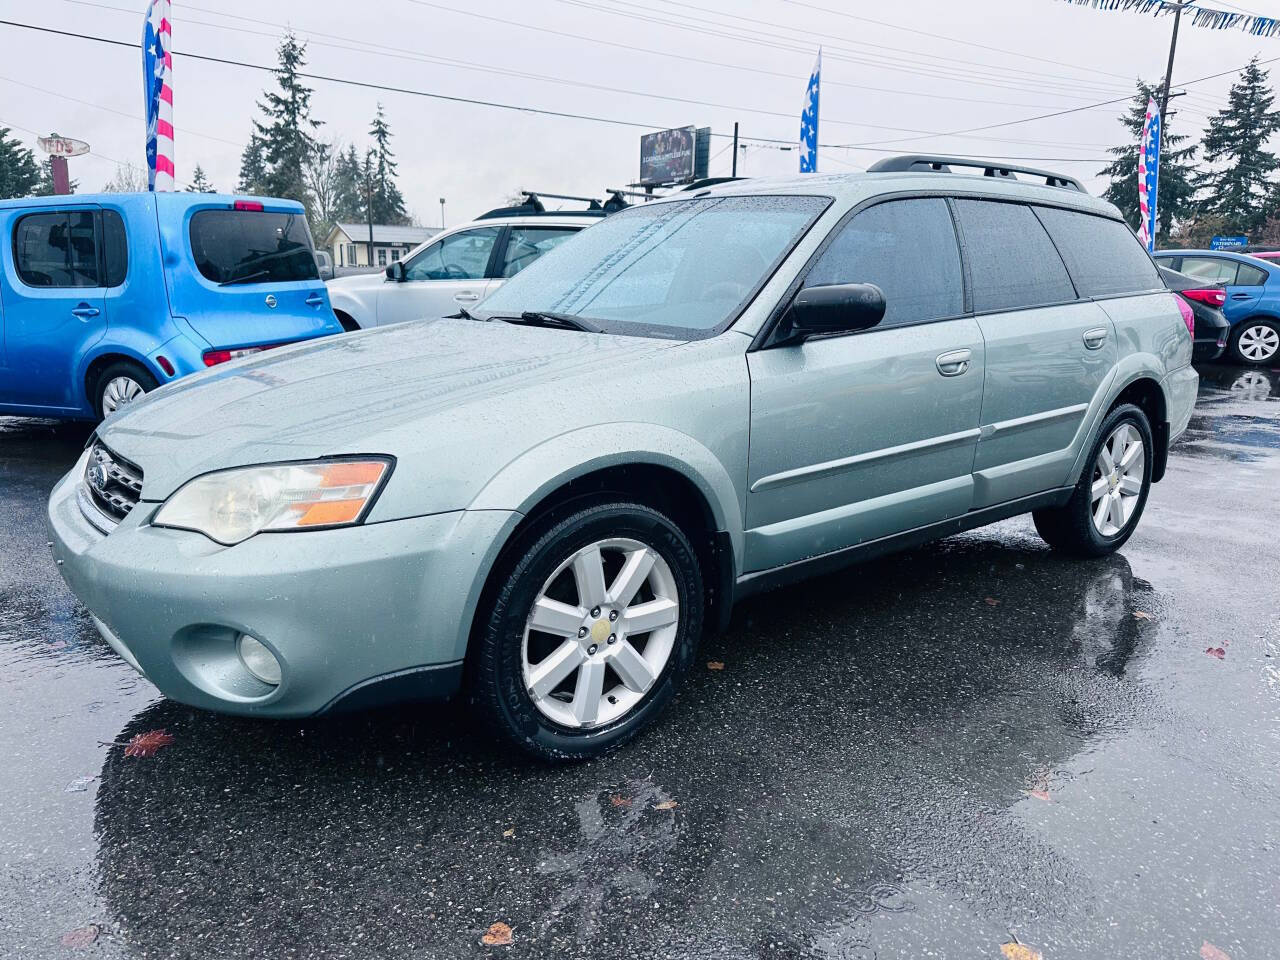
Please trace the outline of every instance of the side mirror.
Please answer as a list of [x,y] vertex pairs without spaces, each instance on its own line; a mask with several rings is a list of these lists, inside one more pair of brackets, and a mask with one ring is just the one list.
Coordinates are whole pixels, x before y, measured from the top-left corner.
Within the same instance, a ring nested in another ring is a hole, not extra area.
[[402,261],[393,261],[385,270],[386,277],[390,280],[397,282],[403,282],[406,278],[406,273],[404,265]]
[[868,283],[850,283],[803,288],[799,291],[788,310],[784,322],[790,328],[784,332],[784,340],[801,340],[809,336],[820,334],[857,331],[871,328],[880,323],[887,309],[883,291],[876,285]]

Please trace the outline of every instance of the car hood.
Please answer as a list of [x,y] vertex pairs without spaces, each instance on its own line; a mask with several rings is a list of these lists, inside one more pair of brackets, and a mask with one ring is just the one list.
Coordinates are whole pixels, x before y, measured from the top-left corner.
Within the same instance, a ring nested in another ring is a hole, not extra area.
[[143,500],[162,500],[189,478],[216,469],[259,463],[353,453],[401,455],[395,446],[431,447],[436,440],[455,442],[470,418],[504,418],[515,445],[529,391],[537,391],[543,410],[549,401],[574,393],[573,386],[598,384],[602,376],[617,377],[621,368],[676,346],[680,342],[463,320],[443,320],[401,324],[289,347],[227,365],[165,386],[101,424],[97,435],[112,451],[144,468]]

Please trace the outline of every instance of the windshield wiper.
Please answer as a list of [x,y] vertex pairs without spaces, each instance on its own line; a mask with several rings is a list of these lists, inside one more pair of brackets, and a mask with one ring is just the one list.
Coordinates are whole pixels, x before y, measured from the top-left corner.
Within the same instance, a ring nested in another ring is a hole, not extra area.
[[553,327],[596,333],[603,333],[603,328],[582,317],[573,314],[542,311],[525,311],[519,317],[499,316],[491,318],[518,325]]
[[221,282],[219,286],[235,285],[250,282],[261,277],[270,275],[270,271],[266,270],[262,270],[243,276],[234,278]]
[[466,319],[476,321],[482,320],[469,311],[465,306],[459,306],[457,313],[443,317],[446,319]]

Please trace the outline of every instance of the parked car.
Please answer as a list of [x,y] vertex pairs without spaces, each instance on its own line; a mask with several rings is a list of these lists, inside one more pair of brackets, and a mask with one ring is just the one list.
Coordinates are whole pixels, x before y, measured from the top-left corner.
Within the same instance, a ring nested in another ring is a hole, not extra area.
[[1206,362],[1218,359],[1225,351],[1230,334],[1230,325],[1221,310],[1226,301],[1226,292],[1224,288],[1205,285],[1204,281],[1161,266],[1159,271],[1167,286],[1181,297],[1192,312],[1194,345],[1193,362]]
[[543,757],[590,757],[635,735],[669,704],[705,627],[723,627],[734,602],[759,590],[1026,512],[1052,547],[1083,558],[1109,554],[1128,540],[1194,406],[1198,382],[1183,310],[1116,209],[1059,175],[1023,170],[1038,183],[951,173],[962,161],[909,157],[878,163],[869,174],[741,181],[633,207],[564,242],[463,317],[367,331],[246,359],[152,396],[104,424],[48,502],[51,541],[60,570],[112,646],[170,697],[203,709],[286,718],[457,690],[465,677],[484,716],[515,744]]
[[1280,250],[1247,250],[1242,252],[1246,253],[1250,256],[1270,262],[1280,261]]
[[100,420],[160,385],[252,352],[341,331],[318,276],[304,210],[297,202],[191,193],[149,193],[63,196],[0,201],[0,392],[0,413]]
[[1157,252],[1155,256],[1158,263],[1192,277],[1207,285],[1223,287],[1228,295],[1222,310],[1232,327],[1227,353],[1233,361],[1248,365],[1274,364],[1280,356],[1280,266],[1248,255],[1219,251],[1171,250]]
[[547,211],[542,201],[545,196],[577,201],[585,198],[528,193],[520,204],[491,210],[473,221],[442,232],[381,272],[333,279],[328,285],[334,309],[345,330],[353,330],[418,319],[437,319],[474,306],[502,283],[590,224],[627,204],[617,194],[603,204],[592,199],[587,210]]

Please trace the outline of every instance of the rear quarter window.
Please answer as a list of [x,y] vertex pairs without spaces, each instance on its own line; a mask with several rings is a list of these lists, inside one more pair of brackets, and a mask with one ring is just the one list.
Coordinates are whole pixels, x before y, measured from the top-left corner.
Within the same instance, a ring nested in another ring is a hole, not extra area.
[[1080,295],[1086,297],[1104,297],[1131,294],[1165,287],[1153,262],[1139,240],[1124,223],[1099,216],[1059,208],[1039,207],[1036,212],[1053,240]]
[[318,269],[314,258],[310,233],[304,215],[296,214],[243,210],[212,209],[196,211],[190,222],[190,239],[194,262],[202,276],[216,284],[273,283],[319,280]]

